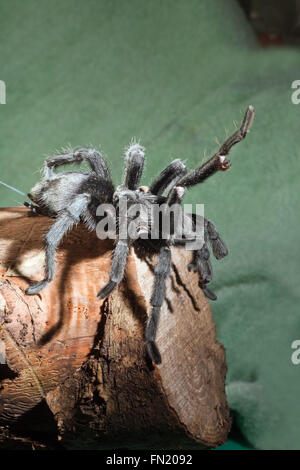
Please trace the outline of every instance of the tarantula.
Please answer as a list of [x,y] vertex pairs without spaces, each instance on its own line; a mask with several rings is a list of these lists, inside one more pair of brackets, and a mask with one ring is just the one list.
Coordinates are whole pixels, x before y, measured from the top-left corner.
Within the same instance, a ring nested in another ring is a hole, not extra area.
[[[125,169],[123,183],[115,189],[106,163],[100,152],[91,148],[80,148],[50,157],[44,163],[44,178],[33,187],[29,196],[33,203],[24,203],[35,214],[41,214],[56,218],[45,237],[46,265],[46,275],[42,281],[33,284],[26,290],[26,294],[36,294],[54,278],[55,270],[55,252],[67,231],[82,220],[92,231],[96,229],[99,219],[97,207],[109,202],[116,210],[117,223],[121,215],[118,209],[122,198],[126,198],[130,206],[134,203],[140,204],[149,216],[151,205],[156,204],[168,206],[181,202],[185,188],[199,184],[218,171],[224,171],[230,168],[230,161],[226,158],[233,145],[244,139],[251,126],[254,116],[254,107],[248,106],[241,127],[228,138],[215,155],[197,169],[188,172],[184,164],[178,159],[170,163],[156,178],[149,187],[139,187],[143,169],[145,156],[143,147],[134,141],[125,152]],[[141,225],[140,236],[134,237],[117,238],[113,255],[109,280],[97,295],[101,299],[107,297],[123,279],[130,247],[146,249],[150,253],[158,253],[158,260],[154,272],[153,294],[150,301],[152,310],[147,322],[145,334],[147,350],[152,360],[158,365],[161,361],[161,356],[155,341],[160,311],[165,295],[166,281],[171,269],[171,256],[170,245],[185,247],[190,238],[190,233],[185,233],[179,240],[177,236],[177,227],[173,226],[170,234],[164,238],[160,234],[158,239],[146,239],[151,220],[147,217]],[[199,273],[199,286],[208,298],[215,300],[216,296],[206,286],[212,279],[212,269],[208,241],[217,260],[225,257],[228,251],[215,226],[211,221],[203,218],[204,230],[204,240],[201,246],[193,252],[193,261],[187,268]],[[56,168],[62,165],[87,161],[91,168],[91,172],[71,171],[56,174]],[[198,216],[192,214],[183,215],[193,220],[194,227]]]

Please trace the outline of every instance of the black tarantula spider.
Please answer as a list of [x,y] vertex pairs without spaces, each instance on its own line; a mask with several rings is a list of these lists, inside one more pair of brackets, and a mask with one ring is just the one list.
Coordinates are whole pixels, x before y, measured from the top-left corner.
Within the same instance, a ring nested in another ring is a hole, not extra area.
[[[170,163],[157,177],[148,188],[139,186],[144,164],[144,148],[134,142],[127,150],[125,156],[125,170],[123,183],[115,189],[109,174],[109,170],[101,153],[91,148],[81,148],[48,158],[44,165],[44,176],[41,182],[36,184],[29,195],[34,204],[24,203],[35,214],[41,214],[56,218],[45,237],[46,263],[46,272],[45,279],[32,285],[26,290],[26,294],[36,294],[53,279],[55,271],[55,252],[67,231],[82,220],[91,230],[95,230],[98,222],[97,207],[105,203],[111,203],[116,210],[116,223],[120,222],[118,210],[121,198],[126,198],[129,204],[137,203],[146,208],[147,215],[154,203],[167,206],[181,202],[185,188],[199,184],[218,171],[223,171],[231,168],[227,157],[232,146],[244,139],[251,126],[254,116],[254,107],[248,106],[241,127],[228,138],[215,155],[197,169],[187,172],[185,165],[178,159]],[[185,247],[190,234],[183,234],[180,240],[176,236],[177,229],[174,225],[169,236],[151,240],[144,237],[151,223],[148,218],[143,225],[140,237],[117,238],[110,271],[109,282],[97,293],[100,299],[107,297],[123,279],[130,247],[146,249],[150,253],[158,253],[158,261],[154,271],[154,283],[151,304],[152,310],[147,322],[145,334],[147,349],[152,360],[158,365],[161,361],[161,356],[155,342],[160,310],[164,299],[166,281],[171,269],[171,245]],[[209,241],[214,256],[218,259],[225,257],[228,251],[215,226],[211,221],[203,218],[204,230],[204,244],[193,252],[193,261],[188,268],[199,273],[199,286],[207,297],[215,301],[216,297],[206,286],[212,279],[212,270],[208,245]],[[56,173],[56,168],[62,165],[73,163],[80,163],[87,160],[91,168],[91,172],[75,171]],[[192,214],[184,214],[195,224],[197,215]],[[163,193],[169,188],[167,195]]]

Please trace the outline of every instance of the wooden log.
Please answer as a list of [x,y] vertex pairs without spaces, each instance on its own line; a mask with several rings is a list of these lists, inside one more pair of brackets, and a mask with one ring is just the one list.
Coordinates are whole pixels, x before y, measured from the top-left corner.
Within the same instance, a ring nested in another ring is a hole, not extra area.
[[112,241],[101,241],[80,224],[66,236],[57,254],[57,268],[55,280],[38,295],[26,296],[24,292],[29,282],[42,279],[44,270],[43,236],[54,221],[46,217],[30,217],[26,208],[7,208],[0,211],[0,383],[0,446],[28,445],[52,447],[58,445],[68,448],[102,448],[137,445],[149,448],[191,445],[191,439],[207,447],[214,447],[225,442],[230,428],[229,412],[225,394],[226,365],[224,347],[216,340],[216,332],[208,302],[197,284],[197,275],[187,271],[191,253],[182,249],[172,249],[173,263],[160,320],[157,341],[162,357],[162,364],[154,367],[147,357],[144,346],[144,324],[148,316],[155,258],[141,258],[131,249],[125,279],[109,298],[103,301],[96,298],[96,294],[107,281],[111,261]]

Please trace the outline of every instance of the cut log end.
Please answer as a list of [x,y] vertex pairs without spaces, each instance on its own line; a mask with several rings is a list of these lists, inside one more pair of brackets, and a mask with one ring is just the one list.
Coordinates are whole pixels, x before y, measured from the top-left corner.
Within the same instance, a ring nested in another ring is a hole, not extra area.
[[206,447],[215,447],[225,442],[230,428],[229,411],[225,394],[226,365],[224,347],[217,341],[216,332],[208,302],[199,288],[197,275],[187,271],[191,253],[182,249],[172,249],[172,266],[158,329],[157,342],[162,358],[161,366],[153,366],[146,353],[144,342],[144,326],[149,313],[155,258],[142,258],[132,249],[128,260],[125,279],[107,300],[98,300],[97,293],[107,281],[111,260],[112,245],[110,241],[101,241],[81,225],[68,234],[57,253],[57,269],[55,280],[38,295],[26,296],[24,292],[30,282],[42,279],[44,267],[43,236],[54,221],[45,217],[29,217],[27,209],[19,208],[0,209],[0,446],[13,441],[49,447],[57,440],[67,448],[97,448],[138,443],[146,448],[183,446],[186,436]]

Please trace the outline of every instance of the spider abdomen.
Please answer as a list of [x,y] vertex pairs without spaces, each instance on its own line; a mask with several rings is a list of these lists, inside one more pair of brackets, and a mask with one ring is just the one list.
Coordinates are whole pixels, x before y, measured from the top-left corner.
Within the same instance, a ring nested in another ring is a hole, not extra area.
[[31,191],[32,200],[48,215],[52,217],[56,217],[58,213],[68,208],[78,194],[90,194],[90,202],[86,216],[87,220],[91,221],[91,217],[95,217],[97,207],[102,203],[111,201],[113,189],[108,187],[105,181],[93,173],[75,171],[57,174],[53,177],[42,181],[36,184]]
[[38,204],[42,208],[52,217],[68,207],[76,195],[80,192],[79,189],[83,182],[89,178],[89,173],[73,172],[67,172],[65,173],[57,174],[57,176],[53,178],[44,180],[36,184],[31,190],[32,200]]

